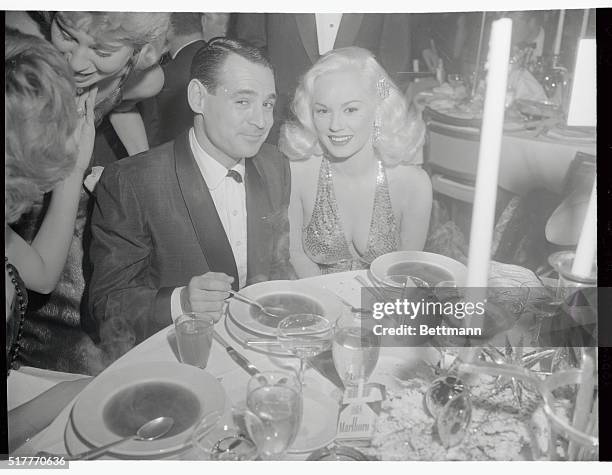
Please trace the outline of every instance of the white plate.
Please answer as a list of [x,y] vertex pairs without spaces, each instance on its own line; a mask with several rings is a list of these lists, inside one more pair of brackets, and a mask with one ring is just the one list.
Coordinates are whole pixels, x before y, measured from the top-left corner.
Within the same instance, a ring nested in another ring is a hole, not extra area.
[[[95,447],[89,444],[81,437],[77,434],[72,419],[70,415],[64,433],[64,442],[67,454],[71,457],[75,457],[84,452],[94,449]],[[165,460],[181,460],[186,450],[191,448],[190,444],[174,452],[170,452],[151,456],[146,456],[146,459]],[[132,456],[120,455],[109,453],[105,453],[94,460],[115,460],[119,459],[126,460],[141,460],[145,458],[143,455]]]
[[[268,281],[255,284],[241,290],[241,293],[265,306],[268,298],[279,298],[281,307],[285,304],[292,305],[291,297],[300,297],[304,299],[304,304],[299,303],[292,307],[285,307],[282,317],[295,313],[320,313],[333,324],[343,311],[343,304],[329,291],[315,287],[311,287],[300,281]],[[235,324],[249,332],[262,336],[275,337],[277,325],[282,320],[263,316],[256,318],[259,312],[255,307],[244,302],[235,297],[230,300],[228,314]]]
[[[439,254],[417,251],[399,251],[381,255],[371,263],[370,270],[374,278],[381,283],[385,282],[386,276],[391,275],[389,271],[394,265],[404,263],[411,263],[424,264],[428,266],[432,266],[448,273],[450,278],[446,278],[442,280],[454,280],[459,288],[465,284],[467,273],[467,269],[465,265],[453,259]],[[416,270],[409,275],[428,281],[427,276]],[[432,285],[436,285],[438,282],[428,282]],[[403,272],[398,272],[398,274],[403,274]]]
[[[122,417],[137,416],[140,411],[148,412],[145,421],[162,415],[175,417],[175,424],[168,436],[154,441],[130,441],[111,449],[111,453],[127,456],[138,456],[157,457],[163,454],[179,451],[189,443],[191,432],[199,420],[207,414],[214,411],[223,411],[226,397],[223,389],[215,377],[196,367],[173,362],[150,362],[134,365],[103,373],[91,382],[79,396],[73,408],[72,415],[75,430],[80,437],[90,445],[98,447],[123,437],[109,428],[110,421],[105,420],[104,413],[112,407],[114,397],[132,389],[143,391],[151,384],[164,384],[166,388],[153,390],[149,387],[145,394],[166,394],[168,405],[161,405],[158,413],[152,414],[156,402],[154,398],[142,399],[141,395],[134,399],[134,406]],[[179,413],[178,398],[181,393],[184,398],[183,402],[193,404],[193,415],[186,420],[186,415]],[[174,391],[180,387],[181,392]],[[174,402],[177,406],[172,408]]]
[[291,453],[298,453],[311,452],[330,444],[335,439],[337,432],[336,426],[338,417],[339,405],[337,401],[317,390],[306,385],[303,390],[303,412],[301,424],[297,437],[288,452]]

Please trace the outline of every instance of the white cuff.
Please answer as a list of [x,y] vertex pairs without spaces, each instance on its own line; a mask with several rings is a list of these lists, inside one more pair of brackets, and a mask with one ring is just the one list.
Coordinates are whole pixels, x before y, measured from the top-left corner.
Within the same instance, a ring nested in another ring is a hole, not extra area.
[[181,304],[180,298],[181,292],[184,287],[178,287],[174,289],[171,295],[171,317],[173,322],[179,316],[184,313]]

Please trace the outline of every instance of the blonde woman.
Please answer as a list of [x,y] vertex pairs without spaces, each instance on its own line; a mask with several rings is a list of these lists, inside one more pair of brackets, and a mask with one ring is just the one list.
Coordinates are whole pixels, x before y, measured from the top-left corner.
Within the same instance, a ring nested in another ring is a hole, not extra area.
[[355,46],[331,51],[322,57],[301,79],[292,104],[295,120],[283,125],[279,149],[291,159],[290,244],[291,262],[299,278],[322,274],[367,268],[377,256],[397,250],[422,250],[428,229],[432,200],[431,181],[421,167],[424,124],[408,110],[400,92],[369,51]]

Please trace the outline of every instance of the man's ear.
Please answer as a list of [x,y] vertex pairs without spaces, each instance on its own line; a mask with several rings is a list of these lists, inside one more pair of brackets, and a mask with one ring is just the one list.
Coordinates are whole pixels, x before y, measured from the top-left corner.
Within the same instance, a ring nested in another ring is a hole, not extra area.
[[208,93],[206,87],[197,79],[193,79],[189,82],[187,90],[188,102],[190,107],[195,114],[204,114],[206,100]]
[[135,65],[135,70],[144,70],[149,68],[159,62],[162,52],[163,48],[157,48],[149,42],[141,50],[138,54],[137,59]]

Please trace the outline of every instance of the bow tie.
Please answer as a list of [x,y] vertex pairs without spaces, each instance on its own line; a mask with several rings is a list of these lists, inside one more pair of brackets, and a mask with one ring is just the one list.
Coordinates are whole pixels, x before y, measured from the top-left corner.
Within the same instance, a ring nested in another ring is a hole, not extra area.
[[242,183],[243,181],[243,179],[240,173],[234,170],[229,170],[226,176],[229,177],[233,178],[237,183]]

